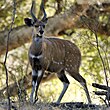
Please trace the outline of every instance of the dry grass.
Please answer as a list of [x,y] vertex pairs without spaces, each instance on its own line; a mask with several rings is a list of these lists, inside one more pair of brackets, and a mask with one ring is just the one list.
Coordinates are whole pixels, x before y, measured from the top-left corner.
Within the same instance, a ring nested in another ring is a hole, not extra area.
[[[110,108],[105,108],[104,106],[94,105],[90,105],[84,104],[81,102],[73,103],[75,102],[63,103],[59,105],[54,104],[56,103],[37,103],[33,105],[28,102],[24,102],[26,103],[12,103],[12,110],[110,110]],[[0,102],[0,110],[8,110],[7,107],[8,107],[6,101],[5,102],[1,101]]]

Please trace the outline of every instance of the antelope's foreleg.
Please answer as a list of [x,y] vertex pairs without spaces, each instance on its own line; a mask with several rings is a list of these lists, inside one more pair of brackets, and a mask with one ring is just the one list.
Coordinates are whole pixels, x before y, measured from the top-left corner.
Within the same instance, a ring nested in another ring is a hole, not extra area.
[[43,76],[44,72],[43,70],[38,70],[38,74],[37,83],[35,94],[35,99],[34,103],[38,100],[37,93],[39,85]]
[[44,72],[41,70],[32,70],[32,89],[30,97],[30,101],[31,103],[35,103],[36,102],[38,98],[37,99],[37,94],[38,88],[42,78]]
[[33,103],[34,101],[33,96],[34,98],[34,94],[37,84],[37,78],[38,76],[36,70],[32,70],[32,89],[30,97],[30,102]]

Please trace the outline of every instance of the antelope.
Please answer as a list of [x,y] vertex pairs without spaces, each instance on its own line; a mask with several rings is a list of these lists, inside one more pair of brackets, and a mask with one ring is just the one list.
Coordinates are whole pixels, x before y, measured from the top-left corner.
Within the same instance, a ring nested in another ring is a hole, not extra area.
[[38,88],[45,71],[52,72],[56,73],[58,77],[61,81],[63,84],[63,89],[56,103],[59,104],[61,101],[70,83],[68,79],[65,74],[65,72],[66,72],[82,85],[84,89],[89,103],[91,103],[91,99],[89,93],[86,83],[86,81],[79,73],[79,69],[81,62],[81,55],[80,51],[77,46],[73,43],[71,41],[57,38],[52,38],[44,36],[44,29],[47,22],[47,16],[45,11],[43,1],[41,4],[41,8],[43,12],[43,18],[40,20],[37,19],[33,12],[34,2],[33,0],[30,12],[32,17],[32,19],[30,18],[25,18],[24,20],[26,25],[30,27],[33,27],[32,42],[28,53],[29,57],[29,61],[32,68],[32,89],[30,97],[30,101],[31,103],[35,103],[38,99],[37,92],[38,92]]

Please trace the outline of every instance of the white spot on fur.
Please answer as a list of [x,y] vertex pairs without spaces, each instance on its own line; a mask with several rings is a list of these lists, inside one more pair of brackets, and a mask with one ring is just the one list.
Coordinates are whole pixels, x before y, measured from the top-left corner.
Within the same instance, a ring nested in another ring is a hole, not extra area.
[[68,63],[67,66],[68,67],[69,67]]
[[64,69],[67,70],[67,68]]
[[71,46],[70,42],[69,45]]
[[58,64],[58,62],[54,61],[52,62]]
[[61,61],[60,64],[63,64]]

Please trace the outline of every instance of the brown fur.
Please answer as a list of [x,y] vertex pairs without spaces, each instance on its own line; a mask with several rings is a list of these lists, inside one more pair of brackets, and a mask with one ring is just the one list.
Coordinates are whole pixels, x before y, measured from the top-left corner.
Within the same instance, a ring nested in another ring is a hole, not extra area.
[[41,53],[43,56],[40,60],[44,70],[46,70],[52,72],[61,72],[59,71],[64,70],[70,73],[71,72],[79,73],[79,69],[81,61],[81,54],[77,46],[73,43],[67,40],[60,39],[56,38],[41,38],[42,40],[38,45],[40,46],[36,46],[36,42],[33,42],[30,48],[29,53],[31,53],[36,56],[40,55]]

